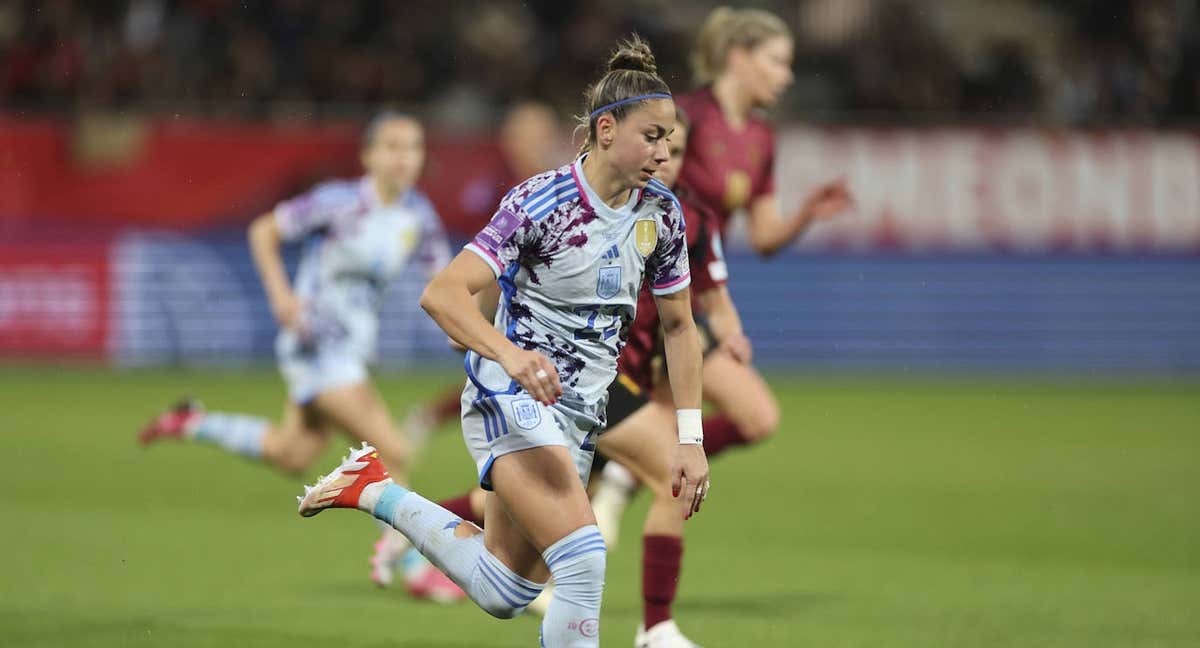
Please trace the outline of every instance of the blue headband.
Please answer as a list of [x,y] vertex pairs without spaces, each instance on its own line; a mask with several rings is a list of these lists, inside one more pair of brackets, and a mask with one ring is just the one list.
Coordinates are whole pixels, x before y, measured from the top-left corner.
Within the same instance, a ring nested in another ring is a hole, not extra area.
[[631,97],[605,105],[591,112],[589,116],[589,120],[594,119],[601,114],[614,108],[631,103],[651,99],[673,99],[672,95],[665,93],[651,93]]

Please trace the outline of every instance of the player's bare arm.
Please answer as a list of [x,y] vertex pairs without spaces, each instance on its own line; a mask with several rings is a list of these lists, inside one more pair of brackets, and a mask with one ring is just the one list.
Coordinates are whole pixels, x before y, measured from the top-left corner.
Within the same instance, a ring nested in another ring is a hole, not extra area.
[[752,359],[752,346],[749,339],[745,336],[740,316],[726,285],[719,285],[714,288],[695,293],[696,300],[702,312],[706,314],[711,329],[721,348],[743,364],[749,364]]
[[810,193],[794,216],[788,219],[782,218],[776,197],[773,193],[761,196],[749,206],[749,236],[751,244],[760,255],[770,256],[797,240],[814,222],[841,214],[853,206],[853,199],[843,177],[819,186]]
[[288,280],[285,267],[280,252],[281,234],[273,212],[268,212],[255,219],[248,228],[248,238],[254,262],[268,298],[271,310],[278,324],[283,328],[298,330],[302,324],[303,304],[293,291]]
[[682,290],[668,295],[656,296],[664,338],[664,351],[671,379],[671,391],[679,414],[680,440],[672,466],[673,492],[681,501],[685,519],[697,512],[707,492],[709,483],[709,470],[703,447],[699,416],[701,405],[701,375],[702,357],[699,337],[692,315],[690,291]]
[[552,363],[540,353],[520,349],[494,328],[492,322],[485,318],[474,296],[496,283],[496,277],[486,263],[473,253],[460,253],[446,268],[432,279],[421,296],[420,305],[454,341],[482,356],[500,363],[508,374],[536,399],[546,404],[554,403],[562,393],[557,371]]

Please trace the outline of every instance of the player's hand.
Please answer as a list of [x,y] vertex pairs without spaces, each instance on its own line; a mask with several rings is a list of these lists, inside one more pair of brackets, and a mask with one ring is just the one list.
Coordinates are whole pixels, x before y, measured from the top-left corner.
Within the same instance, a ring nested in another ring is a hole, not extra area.
[[849,210],[854,204],[854,199],[847,186],[845,178],[838,179],[818,186],[804,201],[801,213],[804,217],[817,220],[831,218]]
[[744,334],[738,333],[727,335],[720,343],[719,348],[727,353],[740,363],[748,365],[752,362],[753,352],[752,346],[750,341]]
[[682,507],[683,519],[688,519],[699,510],[709,491],[709,467],[703,446],[699,444],[678,444],[672,464],[672,495],[679,499]]
[[551,405],[563,394],[557,370],[551,361],[538,352],[525,350],[514,347],[512,351],[499,359],[501,365],[511,378],[517,381],[533,398],[546,405]]
[[304,302],[289,290],[286,294],[270,299],[270,305],[272,313],[280,327],[297,332],[302,332],[304,320]]

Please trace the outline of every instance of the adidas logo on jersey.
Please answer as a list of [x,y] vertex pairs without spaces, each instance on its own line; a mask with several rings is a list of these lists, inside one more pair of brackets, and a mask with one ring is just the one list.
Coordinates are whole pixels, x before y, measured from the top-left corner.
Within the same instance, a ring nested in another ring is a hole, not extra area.
[[614,244],[611,247],[603,256],[603,260],[604,259],[609,261],[619,259],[620,256],[618,246]]

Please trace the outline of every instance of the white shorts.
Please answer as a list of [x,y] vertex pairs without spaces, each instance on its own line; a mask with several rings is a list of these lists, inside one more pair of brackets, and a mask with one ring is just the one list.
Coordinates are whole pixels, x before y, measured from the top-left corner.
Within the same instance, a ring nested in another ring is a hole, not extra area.
[[500,393],[480,390],[468,381],[462,396],[462,425],[464,440],[476,464],[480,486],[486,490],[492,490],[491,467],[496,458],[512,452],[543,446],[565,446],[572,458],[582,482],[587,485],[595,449],[596,437],[603,430],[597,420],[572,408],[561,401],[552,406],[545,406],[522,391],[515,393]]
[[369,379],[365,361],[335,344],[301,343],[295,334],[284,332],[277,337],[276,348],[279,369],[286,382],[290,400],[299,405],[305,405],[322,393],[341,387],[364,383]]

